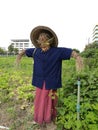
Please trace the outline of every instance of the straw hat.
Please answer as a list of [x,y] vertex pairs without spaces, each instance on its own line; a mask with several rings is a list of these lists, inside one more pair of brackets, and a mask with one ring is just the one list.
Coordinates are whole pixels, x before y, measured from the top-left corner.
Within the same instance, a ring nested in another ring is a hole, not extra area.
[[39,45],[37,41],[38,38],[40,33],[48,33],[50,36],[50,38],[54,38],[52,44],[50,44],[54,47],[57,47],[58,45],[58,40],[57,36],[53,30],[48,27],[44,26],[38,26],[36,27],[32,30],[30,34],[30,38],[32,42],[32,43],[35,47],[39,47]]

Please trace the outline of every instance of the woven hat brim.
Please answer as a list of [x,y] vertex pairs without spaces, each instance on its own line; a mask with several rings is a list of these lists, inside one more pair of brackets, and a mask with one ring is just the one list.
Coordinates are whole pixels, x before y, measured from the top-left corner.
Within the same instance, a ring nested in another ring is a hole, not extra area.
[[36,27],[31,31],[30,38],[32,42],[33,45],[38,48],[39,46],[39,44],[37,42],[38,36],[39,38],[40,33],[48,33],[52,39],[52,36],[54,38],[53,41],[52,45],[53,47],[57,47],[58,45],[58,39],[56,34],[51,28],[44,26],[38,26]]

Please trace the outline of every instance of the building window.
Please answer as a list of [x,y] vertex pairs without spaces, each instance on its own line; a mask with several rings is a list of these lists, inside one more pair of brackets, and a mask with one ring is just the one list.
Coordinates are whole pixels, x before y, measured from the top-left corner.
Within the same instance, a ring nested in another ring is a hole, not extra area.
[[20,47],[23,47],[23,43],[20,43]]
[[19,47],[19,43],[16,43],[16,47]]
[[28,43],[24,43],[24,47],[29,47],[29,44]]

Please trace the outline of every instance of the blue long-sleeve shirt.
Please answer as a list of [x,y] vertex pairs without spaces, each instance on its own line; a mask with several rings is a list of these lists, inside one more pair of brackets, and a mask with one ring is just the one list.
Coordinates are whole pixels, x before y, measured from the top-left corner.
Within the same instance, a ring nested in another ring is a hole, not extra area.
[[69,48],[51,47],[48,51],[44,52],[40,49],[42,48],[37,48],[35,52],[34,53],[34,48],[27,49],[26,51],[26,55],[29,57],[33,57],[34,59],[34,64],[32,80],[32,85],[36,86],[37,87],[42,88],[43,84],[44,80],[45,81],[46,87],[46,89],[56,89],[62,87],[61,78],[62,62],[62,60],[69,60],[71,56],[72,51],[73,50]]

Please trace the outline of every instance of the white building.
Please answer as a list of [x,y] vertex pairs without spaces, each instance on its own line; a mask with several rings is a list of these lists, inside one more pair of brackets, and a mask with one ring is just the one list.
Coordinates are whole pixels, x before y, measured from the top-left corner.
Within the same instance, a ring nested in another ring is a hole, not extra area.
[[96,25],[93,30],[93,42],[94,42],[98,43],[98,25]]
[[24,49],[31,48],[33,46],[29,41],[29,39],[13,39],[12,38],[11,43],[13,46],[13,47],[18,49],[19,51],[19,52]]

